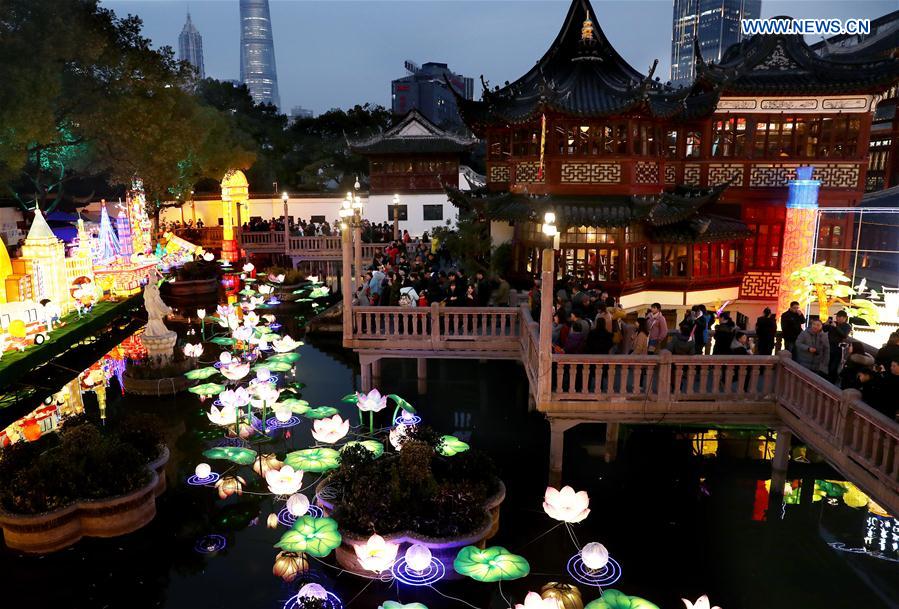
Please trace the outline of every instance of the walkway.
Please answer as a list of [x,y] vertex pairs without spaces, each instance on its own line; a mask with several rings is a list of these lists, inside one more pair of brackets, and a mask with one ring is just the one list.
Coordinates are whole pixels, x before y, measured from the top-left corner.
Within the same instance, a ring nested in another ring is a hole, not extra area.
[[433,305],[428,308],[384,307],[352,307],[352,330],[343,344],[359,352],[363,389],[369,389],[380,370],[381,358],[417,358],[420,377],[424,377],[427,358],[514,359],[522,362],[529,382],[529,391],[536,409],[547,416],[551,430],[550,471],[555,480],[561,478],[564,432],[583,422],[606,422],[611,446],[615,444],[620,423],[729,424],[757,425],[778,430],[774,479],[785,478],[791,433],[797,436],[891,512],[899,514],[899,426],[863,403],[857,390],[841,390],[793,362],[787,351],[774,356],[674,356],[665,350],[659,356],[574,355],[541,353],[538,326],[526,308],[449,308]]
[[[257,253],[282,254],[296,257],[298,261],[341,261],[341,236],[317,236],[313,237],[290,235],[285,248],[285,233],[281,231],[240,231],[238,236],[241,248],[249,254]],[[221,247],[222,227],[206,227],[199,229],[176,229],[175,234],[195,244],[208,249],[216,249]],[[387,243],[362,243],[361,254],[364,260],[372,260],[376,252],[382,252]]]

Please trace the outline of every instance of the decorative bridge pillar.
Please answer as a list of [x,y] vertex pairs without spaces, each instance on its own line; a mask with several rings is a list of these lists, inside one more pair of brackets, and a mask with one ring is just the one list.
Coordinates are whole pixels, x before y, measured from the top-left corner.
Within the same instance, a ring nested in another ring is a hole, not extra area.
[[786,208],[785,230],[781,261],[780,281],[776,314],[779,315],[788,309],[790,302],[794,299],[793,292],[799,285],[790,279],[792,273],[813,263],[813,256],[815,244],[818,197],[821,181],[812,179],[813,166],[797,167],[797,178],[788,182],[789,192]]
[[239,249],[236,238],[236,229],[240,224],[239,214],[240,206],[246,204],[248,200],[248,182],[243,172],[239,170],[230,170],[224,177],[221,183],[222,199],[222,259],[231,262],[236,262],[239,258]]

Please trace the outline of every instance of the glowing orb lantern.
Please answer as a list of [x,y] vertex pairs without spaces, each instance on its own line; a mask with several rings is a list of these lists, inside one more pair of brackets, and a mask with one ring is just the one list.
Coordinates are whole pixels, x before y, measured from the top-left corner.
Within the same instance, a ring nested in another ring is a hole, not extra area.
[[273,575],[279,577],[286,582],[291,582],[300,574],[307,571],[309,568],[308,560],[301,553],[282,551],[276,557],[275,563],[273,567]]
[[287,509],[290,514],[295,517],[298,518],[308,512],[310,505],[309,499],[303,494],[297,493],[290,496],[286,504]]
[[201,463],[196,466],[195,470],[195,474],[199,479],[203,480],[208,479],[210,475],[212,470],[210,465],[206,463]]
[[328,593],[326,589],[319,584],[314,583],[310,583],[303,586],[299,591],[296,598],[303,599],[326,600],[328,599]]
[[432,558],[432,554],[428,547],[422,544],[412,544],[407,550],[405,554],[406,564],[415,571],[424,571],[430,567]]
[[559,490],[553,487],[547,487],[543,504],[544,511],[552,518],[563,522],[574,523],[583,521],[589,515],[589,495],[584,491],[575,492],[573,488],[568,485]]
[[581,551],[581,557],[586,567],[591,570],[598,570],[603,568],[608,564],[609,558],[609,553],[605,546],[596,542],[592,542],[585,545]]
[[529,592],[525,598],[525,602],[523,604],[519,603],[515,605],[515,609],[558,609],[558,605],[555,599],[549,598],[544,599],[537,592]]

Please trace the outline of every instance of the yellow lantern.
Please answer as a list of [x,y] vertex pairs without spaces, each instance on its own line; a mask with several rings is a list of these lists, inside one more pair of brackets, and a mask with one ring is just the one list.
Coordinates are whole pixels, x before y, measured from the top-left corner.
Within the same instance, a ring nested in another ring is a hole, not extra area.
[[259,475],[263,477],[270,471],[278,471],[283,466],[282,462],[278,460],[275,454],[262,454],[255,459],[253,466],[253,470]]
[[575,586],[569,584],[556,582],[551,582],[541,588],[541,599],[553,599],[556,603],[558,609],[584,609],[583,600],[579,589]]
[[283,551],[277,554],[273,569],[273,575],[281,578],[286,582],[291,582],[300,574],[305,572],[309,569],[309,565],[305,555],[293,552]]
[[24,322],[20,319],[14,319],[9,323],[8,330],[11,336],[15,338],[24,338],[26,334],[26,326]]
[[279,521],[276,513],[270,513],[267,519],[267,527],[270,529],[274,529],[278,527]]

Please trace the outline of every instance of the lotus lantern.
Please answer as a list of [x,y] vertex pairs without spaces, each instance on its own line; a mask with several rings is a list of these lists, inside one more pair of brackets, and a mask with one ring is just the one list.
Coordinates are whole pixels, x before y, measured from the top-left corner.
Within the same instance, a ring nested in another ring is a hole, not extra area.
[[382,396],[377,389],[373,389],[366,394],[364,393],[357,393],[357,406],[361,411],[368,412],[379,412],[387,407],[387,396]]
[[589,515],[589,495],[584,491],[575,492],[573,488],[568,485],[559,490],[553,487],[547,487],[544,498],[543,507],[546,513],[553,519],[569,523],[575,523],[583,521]]
[[313,429],[312,434],[315,439],[320,442],[330,444],[334,443],[346,436],[349,431],[349,421],[344,421],[338,414],[331,417],[313,421]]
[[549,598],[543,599],[538,592],[530,592],[526,595],[524,604],[519,603],[515,605],[515,609],[558,609],[558,605],[555,599]]
[[289,513],[296,518],[299,518],[308,512],[310,505],[309,499],[303,493],[295,493],[288,498],[286,506]]
[[225,499],[234,494],[241,496],[243,487],[246,483],[242,477],[238,476],[224,476],[215,485],[218,490],[219,495],[221,499]]
[[707,595],[702,595],[693,603],[686,599],[681,598],[685,605],[686,609],[722,609],[717,606],[712,607],[709,599]]
[[291,495],[297,492],[302,485],[303,475],[303,471],[296,471],[290,465],[285,465],[276,471],[272,469],[265,474],[266,481],[271,492],[277,495]]
[[308,561],[303,554],[292,552],[283,551],[278,553],[272,571],[275,576],[279,577],[286,582],[292,582],[298,575],[307,571],[309,567]]
[[606,566],[609,560],[609,553],[605,546],[596,542],[592,542],[585,545],[581,550],[581,558],[584,564],[589,570],[594,571],[600,570]]
[[355,545],[354,549],[361,566],[367,570],[378,573],[382,572],[390,568],[395,561],[399,545],[389,543],[378,535],[372,535],[365,544]]

